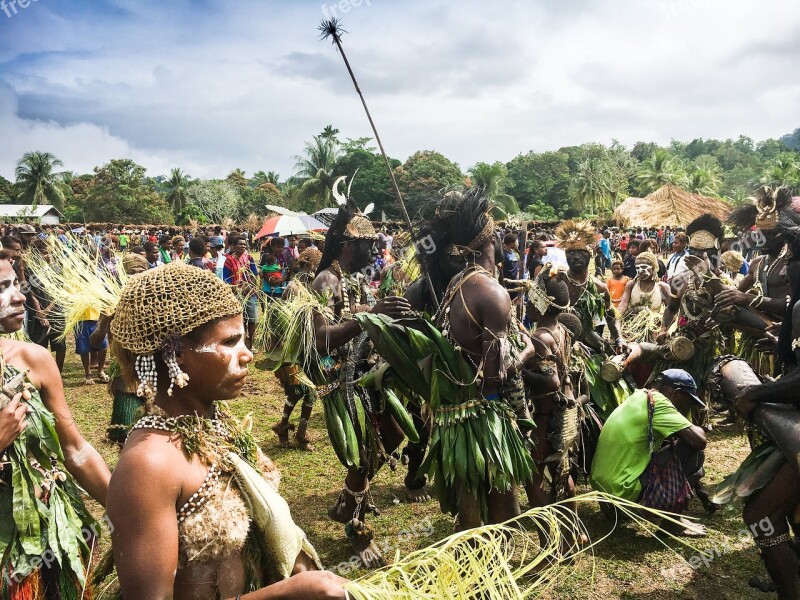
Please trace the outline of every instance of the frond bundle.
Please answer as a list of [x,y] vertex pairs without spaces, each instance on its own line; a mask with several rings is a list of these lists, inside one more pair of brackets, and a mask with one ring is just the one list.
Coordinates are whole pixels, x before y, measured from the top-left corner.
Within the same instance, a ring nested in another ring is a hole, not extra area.
[[74,328],[88,310],[110,315],[115,311],[128,277],[125,273],[120,260],[116,276],[101,266],[100,253],[99,248],[87,244],[71,235],[65,244],[54,238],[47,238],[45,242],[48,250],[47,257],[34,248],[25,255],[26,267],[30,279],[35,278],[39,286],[46,291],[56,302],[58,315],[65,321],[64,336]]
[[319,356],[315,349],[314,314],[325,310],[327,303],[324,298],[306,286],[300,285],[293,288],[292,297],[279,300],[266,299],[262,304],[264,308],[257,323],[254,339],[254,348],[266,352],[270,363],[276,368],[284,364],[299,364],[305,373],[311,376],[320,370]]
[[[577,546],[574,541],[587,532],[582,522],[568,507],[569,502],[589,503],[599,502],[608,504],[653,536],[651,521],[659,519],[678,524],[680,515],[655,510],[600,492],[591,492],[547,506],[535,508],[502,524],[486,526],[456,533],[425,548],[413,552],[401,560],[398,556],[393,564],[345,585],[347,591],[354,600],[393,600],[400,597],[427,600],[446,598],[490,599],[527,598],[537,597],[554,584],[559,574],[568,567],[567,561],[585,553],[592,553],[595,546],[610,536],[614,528],[600,538],[584,546]],[[668,534],[673,539],[685,544],[683,540]]]

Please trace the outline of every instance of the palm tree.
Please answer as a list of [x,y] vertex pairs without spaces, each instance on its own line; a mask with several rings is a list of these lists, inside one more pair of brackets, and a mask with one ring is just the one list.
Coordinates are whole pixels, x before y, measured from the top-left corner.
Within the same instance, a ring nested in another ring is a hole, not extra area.
[[588,210],[589,214],[596,215],[601,210],[608,209],[611,196],[610,191],[610,171],[607,163],[601,157],[587,157],[578,164],[576,172],[570,183],[569,194],[575,204],[583,210]]
[[309,208],[318,209],[332,204],[332,186],[334,181],[333,170],[338,156],[338,152],[336,143],[321,136],[315,136],[314,141],[305,143],[304,156],[295,156],[297,173],[295,177],[299,179],[303,198],[309,202]]
[[693,192],[706,196],[718,196],[718,192],[722,183],[722,181],[717,171],[709,169],[695,167],[688,175],[685,182],[686,189]]
[[796,191],[800,186],[800,161],[790,153],[780,153],[768,167],[761,179],[761,183],[765,185],[769,185],[773,187],[786,186]]
[[323,130],[319,136],[324,139],[338,144],[339,141],[337,136],[341,132],[336,128],[331,125],[327,125]]
[[657,149],[650,157],[642,163],[636,177],[640,187],[640,193],[644,196],[658,189],[667,184],[682,185],[685,180],[685,174],[679,162],[666,150],[662,149]]
[[484,163],[477,163],[469,172],[473,185],[483,188],[490,201],[500,214],[498,217],[515,214],[521,210],[515,198],[505,192],[508,173],[506,166],[499,161],[492,164]]
[[183,173],[180,168],[172,168],[170,178],[166,183],[166,199],[169,203],[173,212],[176,216],[180,214],[186,206],[188,202],[188,196],[186,190],[190,183],[190,177]]
[[25,153],[17,164],[15,171],[16,181],[15,185],[16,201],[22,204],[30,204],[34,206],[41,204],[51,204],[59,210],[63,210],[69,188],[62,180],[62,173],[54,172],[54,168],[64,164],[51,153],[37,151]]

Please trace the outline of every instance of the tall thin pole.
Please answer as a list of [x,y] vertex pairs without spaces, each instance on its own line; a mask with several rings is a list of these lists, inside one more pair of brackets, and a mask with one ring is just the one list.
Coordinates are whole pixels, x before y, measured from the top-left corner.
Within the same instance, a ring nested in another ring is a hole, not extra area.
[[[347,32],[339,27],[339,19],[324,20],[318,28],[321,32],[322,39],[332,38],[340,53],[362,104],[378,145],[388,172],[396,198],[415,248],[419,251],[413,225],[404,202],[392,168],[363,94],[341,44],[341,34]],[[438,309],[439,304],[432,281],[423,261],[418,261],[429,290],[434,307]]]

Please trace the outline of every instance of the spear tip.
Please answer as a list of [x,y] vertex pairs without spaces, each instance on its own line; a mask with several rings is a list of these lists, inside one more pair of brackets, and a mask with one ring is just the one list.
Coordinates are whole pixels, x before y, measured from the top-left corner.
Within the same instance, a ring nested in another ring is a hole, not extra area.
[[335,17],[330,19],[323,19],[318,28],[320,32],[320,39],[324,40],[330,37],[333,39],[333,43],[340,42],[342,33],[343,34],[348,32],[341,27],[341,20]]

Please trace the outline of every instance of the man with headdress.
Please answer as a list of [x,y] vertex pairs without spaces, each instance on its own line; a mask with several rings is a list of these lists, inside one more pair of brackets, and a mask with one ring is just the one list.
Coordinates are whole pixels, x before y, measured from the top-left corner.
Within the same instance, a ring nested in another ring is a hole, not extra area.
[[[755,448],[735,472],[720,484],[713,499],[719,503],[727,503],[737,496],[745,499],[743,519],[753,537],[781,599],[800,598],[800,579],[798,575],[798,558],[791,544],[788,522],[795,515],[800,499],[800,449],[798,445],[800,422],[797,399],[800,386],[800,322],[800,216],[790,211],[784,211],[779,215],[775,233],[782,236],[789,246],[786,268],[791,290],[790,301],[783,316],[777,351],[782,377],[775,381],[747,387],[741,390],[736,400],[737,409],[765,435],[765,441]],[[751,579],[751,584],[760,587],[761,582]]]
[[[490,419],[489,414],[505,414],[499,421],[509,445],[519,445],[524,438],[514,418],[525,419],[529,417],[519,374],[527,350],[521,336],[518,323],[513,319],[511,301],[508,291],[498,282],[496,272],[497,228],[489,213],[488,199],[479,188],[465,191],[457,204],[440,206],[436,212],[446,225],[452,254],[466,259],[468,267],[452,279],[437,313],[436,323],[444,335],[456,348],[466,363],[476,370],[478,398],[471,398],[461,406],[438,408],[441,413],[449,410],[464,411],[477,402],[485,406],[480,415],[471,414],[463,421]],[[485,523],[500,523],[520,513],[516,487],[527,482],[533,469],[529,454],[517,463],[513,456],[500,463],[488,457],[487,449],[468,450],[467,461],[483,458],[490,477],[479,471],[476,481],[461,480],[458,476],[458,465],[453,483],[435,482],[443,509],[457,512],[458,528],[467,529]],[[434,463],[442,474],[447,473],[447,453],[453,454],[453,448],[443,448],[441,442],[435,451],[433,445],[425,463]],[[500,452],[511,452],[506,445]],[[436,414],[433,419],[441,419],[443,414]]]
[[[775,320],[782,320],[790,294],[790,288],[786,271],[788,247],[783,238],[777,233],[778,217],[782,212],[790,210],[791,194],[787,188],[781,187],[774,189],[764,185],[748,203],[734,211],[729,220],[743,239],[745,246],[758,246],[760,253],[752,262],[748,273],[739,284],[737,289],[724,290],[715,297],[715,306],[719,309],[735,306],[755,308]],[[756,348],[757,336],[742,335],[736,353],[755,367],[757,374],[772,375],[772,360]]]
[[677,334],[686,337],[694,342],[695,352],[690,364],[675,365],[688,371],[702,390],[708,365],[713,358],[718,355],[723,339],[717,323],[712,317],[714,295],[708,283],[713,280],[720,281],[714,273],[715,266],[711,259],[716,259],[719,242],[723,235],[722,221],[712,215],[705,213],[687,225],[686,232],[689,240],[688,253],[684,260],[688,269],[684,272],[677,275],[670,281],[670,298],[664,312],[661,328],[656,338],[657,343],[664,343],[668,336],[668,332],[677,318]]
[[[567,497],[574,496],[574,481],[571,476],[571,459],[579,437],[579,390],[575,390],[569,370],[572,360],[573,338],[581,332],[577,317],[569,312],[569,292],[563,273],[548,262],[533,281],[526,295],[528,317],[537,325],[531,336],[534,351],[523,366],[523,374],[531,410],[531,418],[537,424],[533,434],[534,441],[532,453],[537,469],[526,489],[531,507],[543,506],[556,501],[561,487]],[[548,473],[550,481],[549,490],[546,481]]]
[[[362,215],[350,200],[338,195],[340,210],[326,235],[324,251],[311,289],[327,298],[326,312],[317,311],[314,316],[315,349],[321,359],[320,365],[328,380],[323,386],[318,381],[317,394],[322,399],[335,451],[339,422],[345,427],[345,434],[358,437],[358,456],[347,456],[341,451],[340,461],[349,469],[343,489],[336,503],[327,512],[332,519],[346,524],[345,531],[363,564],[368,567],[380,566],[384,561],[372,539],[372,531],[364,522],[366,512],[376,510],[370,501],[369,482],[383,463],[392,460],[391,454],[402,442],[403,434],[388,411],[380,412],[369,391],[363,390],[364,396],[353,388],[355,380],[373,364],[369,341],[352,315],[366,311],[397,318],[412,310],[407,300],[393,296],[376,301],[361,270],[372,263],[377,235],[370,221]],[[355,414],[362,401],[369,416],[362,429]],[[331,412],[337,407],[341,409],[337,417]]]
[[[590,274],[589,267],[597,237],[595,228],[587,221],[575,221],[569,220],[561,224],[556,230],[559,246],[565,251],[568,268],[565,278],[570,295],[570,305],[580,321],[581,333],[578,339],[585,347],[575,358],[582,366],[572,370],[577,383],[585,375],[589,381],[592,401],[604,418],[631,392],[623,380],[613,384],[607,383],[598,377],[600,365],[607,354],[621,352],[623,342],[617,317],[606,285]],[[604,327],[608,327],[611,342],[604,340],[602,334]]]

